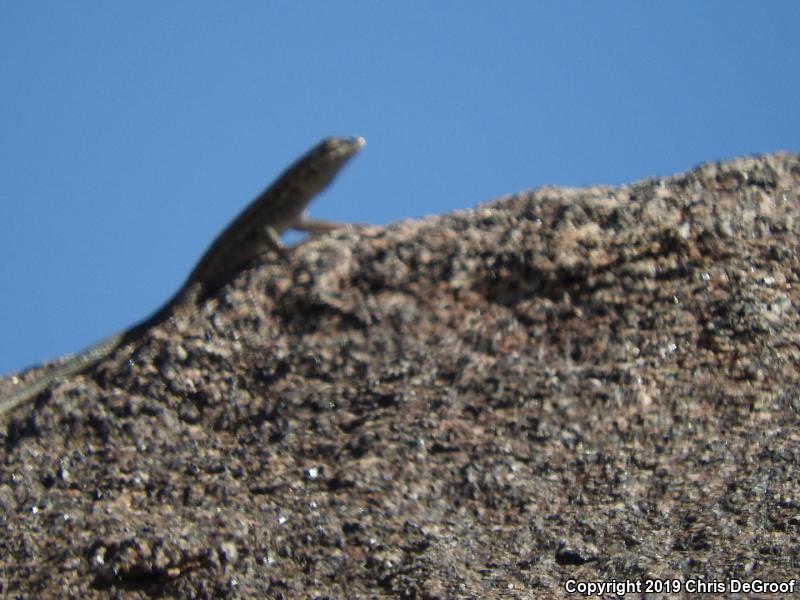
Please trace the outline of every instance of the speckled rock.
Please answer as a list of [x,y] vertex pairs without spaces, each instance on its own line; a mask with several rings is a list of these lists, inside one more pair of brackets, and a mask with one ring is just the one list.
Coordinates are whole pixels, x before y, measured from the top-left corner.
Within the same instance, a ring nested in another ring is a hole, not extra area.
[[438,218],[346,231],[308,241],[283,261],[268,261],[247,271],[194,312],[177,314],[84,375],[65,381],[7,419],[0,428],[0,595],[7,597],[366,598],[543,597],[564,595],[566,582],[675,581],[682,585],[737,580],[789,581],[800,572],[800,287],[800,155],[777,154],[702,166],[686,174],[619,187],[543,188]]

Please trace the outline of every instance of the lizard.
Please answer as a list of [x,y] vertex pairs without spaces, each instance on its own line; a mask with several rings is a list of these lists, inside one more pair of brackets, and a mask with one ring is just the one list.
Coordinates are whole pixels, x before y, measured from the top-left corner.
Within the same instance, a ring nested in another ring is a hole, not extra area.
[[236,217],[217,237],[202,256],[182,286],[160,309],[139,323],[96,344],[69,358],[0,401],[0,416],[32,400],[56,383],[85,371],[106,358],[119,348],[135,341],[147,330],[171,317],[179,307],[198,305],[216,292],[261,255],[271,250],[285,257],[285,249],[280,240],[281,234],[290,229],[309,232],[322,232],[340,228],[342,224],[305,217],[305,210],[315,196],[325,189],[349,160],[363,148],[366,142],[362,137],[330,137],[321,141],[289,167]]

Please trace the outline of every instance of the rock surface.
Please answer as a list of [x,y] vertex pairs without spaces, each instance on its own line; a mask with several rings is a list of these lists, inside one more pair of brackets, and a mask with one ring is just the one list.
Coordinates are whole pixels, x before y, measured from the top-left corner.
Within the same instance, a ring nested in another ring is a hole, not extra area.
[[681,584],[792,580],[800,574],[800,237],[800,154],[777,154],[703,166],[686,174],[619,187],[542,188],[451,215],[325,236],[303,244],[285,261],[268,261],[244,273],[194,313],[178,314],[88,373],[68,380],[0,424],[0,596],[12,598],[192,597],[196,598],[497,597],[522,598],[564,595],[567,580],[603,582],[673,580]]

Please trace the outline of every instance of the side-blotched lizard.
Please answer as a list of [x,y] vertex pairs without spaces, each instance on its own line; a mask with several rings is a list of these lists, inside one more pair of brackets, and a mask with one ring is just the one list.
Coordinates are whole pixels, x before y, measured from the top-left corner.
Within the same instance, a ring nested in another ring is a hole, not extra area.
[[311,200],[331,183],[342,168],[366,143],[362,137],[326,138],[298,160],[248,206],[215,240],[197,264],[180,290],[154,314],[142,322],[91,347],[65,361],[0,401],[0,416],[32,399],[58,381],[77,374],[98,363],[118,348],[136,340],[143,332],[170,317],[178,306],[195,305],[207,298],[232,279],[260,255],[269,250],[284,254],[280,238],[281,234],[289,229],[311,232],[327,231],[343,226],[335,223],[305,218],[304,212]]

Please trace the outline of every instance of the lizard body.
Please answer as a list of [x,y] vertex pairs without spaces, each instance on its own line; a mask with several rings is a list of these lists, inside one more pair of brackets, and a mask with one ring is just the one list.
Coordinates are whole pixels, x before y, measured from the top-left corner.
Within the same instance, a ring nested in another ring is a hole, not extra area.
[[107,357],[118,348],[135,340],[148,329],[170,317],[178,306],[198,304],[214,293],[265,251],[272,250],[284,254],[279,235],[289,229],[314,232],[327,231],[342,226],[335,223],[309,219],[304,216],[304,211],[313,198],[330,184],[342,168],[365,144],[364,138],[326,138],[294,163],[271,185],[258,196],[215,240],[201,258],[177,293],[149,318],[120,333],[110,337],[74,356],[0,401],[0,416],[31,400],[58,381],[82,372]]

